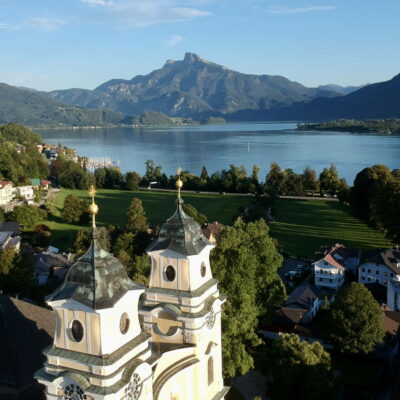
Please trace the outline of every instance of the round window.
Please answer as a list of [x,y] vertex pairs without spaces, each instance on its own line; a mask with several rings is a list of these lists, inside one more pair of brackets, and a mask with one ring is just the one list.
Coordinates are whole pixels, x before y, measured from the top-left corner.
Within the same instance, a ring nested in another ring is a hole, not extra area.
[[120,320],[120,330],[122,334],[126,334],[128,332],[129,328],[130,321],[128,316],[127,313],[123,313]]
[[82,340],[84,331],[83,325],[78,320],[74,320],[72,323],[71,328],[71,333],[73,338],[76,342],[80,342]]
[[204,277],[205,277],[207,269],[205,264],[203,262],[201,265],[201,276]]
[[176,272],[174,267],[170,265],[168,265],[165,270],[165,275],[168,281],[173,282],[176,276]]

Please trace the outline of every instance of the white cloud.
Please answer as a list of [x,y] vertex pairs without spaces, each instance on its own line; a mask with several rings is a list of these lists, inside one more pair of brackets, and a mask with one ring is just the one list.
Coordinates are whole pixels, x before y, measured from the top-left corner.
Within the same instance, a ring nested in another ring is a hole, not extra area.
[[38,30],[45,31],[53,31],[65,25],[65,21],[61,19],[55,18],[29,18],[31,19],[25,21],[24,24],[26,27],[31,28]]
[[92,6],[109,6],[114,4],[114,2],[110,0],[82,0],[82,2],[86,3]]
[[5,23],[0,23],[0,30],[13,31],[20,29],[19,28],[19,26],[15,25],[13,25]]
[[284,6],[271,6],[271,7],[265,10],[265,12],[272,14],[287,14],[285,15],[294,14],[305,13],[319,11],[327,11],[335,9],[337,7],[331,6],[321,6],[299,7],[291,8]]
[[178,44],[183,41],[183,37],[179,35],[173,35],[167,40],[163,43],[165,47],[173,47],[177,45]]
[[[210,12],[192,6],[192,0],[99,0],[80,0],[97,8],[97,12],[93,15],[94,21],[106,23],[112,23],[122,28],[135,28],[164,23],[169,23],[185,21],[192,19],[211,15]],[[203,2],[209,0],[202,0]]]

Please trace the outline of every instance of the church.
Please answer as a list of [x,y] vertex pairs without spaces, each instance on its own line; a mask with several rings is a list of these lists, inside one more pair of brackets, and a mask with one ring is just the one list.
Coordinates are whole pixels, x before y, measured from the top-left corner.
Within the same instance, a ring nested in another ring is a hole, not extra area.
[[124,267],[118,259],[99,246],[95,218],[98,208],[94,201],[95,191],[92,186],[89,192],[93,200],[88,210],[92,218],[91,243],[87,252],[76,261],[66,275],[64,283],[46,300],[53,309],[56,317],[54,344],[44,350],[46,361],[42,369],[36,373],[36,379],[44,385],[47,400],[223,400],[229,389],[224,386],[222,374],[221,330],[221,308],[226,298],[219,293],[217,280],[213,278],[209,258],[210,252],[215,245],[204,237],[199,224],[183,212],[183,202],[180,193],[183,184],[179,177],[176,184],[178,191],[176,212],[161,227],[158,238],[154,240],[146,250],[151,260],[151,271],[148,288],[144,287],[130,280]]

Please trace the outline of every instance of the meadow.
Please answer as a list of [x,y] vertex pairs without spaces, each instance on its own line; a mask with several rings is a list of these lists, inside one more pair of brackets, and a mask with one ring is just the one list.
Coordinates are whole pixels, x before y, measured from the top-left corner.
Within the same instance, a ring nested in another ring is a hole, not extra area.
[[[383,233],[377,231],[352,216],[350,208],[338,202],[315,200],[301,200],[279,199],[276,205],[275,222],[270,225],[270,235],[277,239],[284,252],[294,256],[313,257],[314,253],[320,246],[341,243],[348,247],[360,248],[366,251],[378,247],[388,247],[392,244],[384,237]],[[172,192],[149,191],[145,190],[136,192],[106,189],[97,189],[96,202],[100,209],[97,219],[98,226],[117,225],[121,226],[125,225],[126,213],[133,197],[141,199],[149,221],[152,226],[160,225],[173,214],[176,206],[176,193]],[[215,195],[192,193],[182,193],[185,202],[191,204],[208,217],[209,222],[218,221],[224,224],[231,224],[236,216],[240,213],[239,208],[244,209],[250,204],[252,199],[246,196]],[[71,245],[74,232],[79,229],[89,228],[89,224],[67,224],[60,216],[65,197],[70,194],[90,201],[86,190],[69,190],[63,189],[56,197],[54,201],[58,214],[45,222],[52,229],[52,243],[63,250],[67,250]]]

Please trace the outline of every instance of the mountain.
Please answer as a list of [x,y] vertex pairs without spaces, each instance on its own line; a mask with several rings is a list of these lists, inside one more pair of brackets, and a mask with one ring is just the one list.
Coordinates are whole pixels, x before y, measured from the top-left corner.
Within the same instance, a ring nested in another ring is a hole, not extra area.
[[138,115],[146,111],[157,111],[171,116],[194,117],[201,115],[216,115],[233,113],[243,109],[262,110],[267,110],[273,107],[282,107],[290,105],[296,102],[305,102],[321,96],[329,97],[338,95],[335,91],[316,88],[309,88],[280,76],[243,74],[206,60],[193,53],[186,53],[184,59],[179,61],[168,60],[162,68],[156,70],[145,76],[139,75],[130,80],[116,79],[108,81],[93,90],[75,89],[53,91],[48,94],[51,98],[83,107],[94,108],[107,108],[115,110],[127,115]]
[[267,119],[314,121],[318,121],[340,119],[379,119],[400,118],[400,73],[390,80],[365,86],[347,95],[333,98],[321,98],[315,99],[307,103],[299,103],[278,109],[270,110],[258,118]]
[[39,92],[30,89],[14,87],[6,84],[0,83],[0,124],[5,124],[10,122],[14,122],[30,126],[47,125],[77,125],[81,126],[111,124],[118,123],[122,120],[123,115],[115,111],[86,109],[61,102],[45,96]]
[[355,86],[348,86],[344,87],[339,85],[333,84],[328,84],[326,85],[322,85],[318,86],[318,89],[328,91],[332,91],[337,93],[341,95],[346,95],[355,91],[367,85]]

